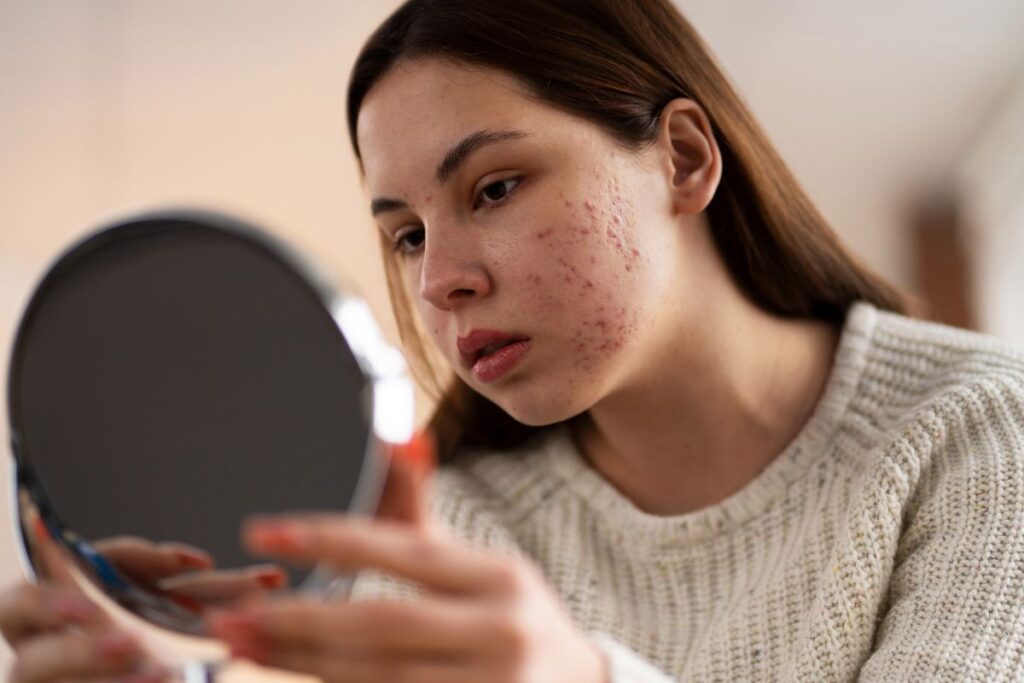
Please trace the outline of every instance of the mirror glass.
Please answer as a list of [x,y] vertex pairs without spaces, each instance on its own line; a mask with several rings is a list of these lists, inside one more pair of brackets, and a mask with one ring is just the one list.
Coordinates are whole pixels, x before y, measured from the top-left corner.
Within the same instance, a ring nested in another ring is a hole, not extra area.
[[[332,591],[345,581],[326,572],[271,564],[247,554],[240,542],[241,521],[252,514],[299,511],[374,512],[387,466],[381,461],[381,442],[407,440],[413,425],[412,392],[400,353],[383,342],[364,303],[327,287],[293,251],[254,227],[223,215],[193,211],[162,211],[121,220],[95,231],[62,254],[47,272],[27,304],[15,339],[9,373],[9,414],[23,542],[27,540],[27,519],[36,513],[73,560],[78,571],[117,603],[151,622],[184,633],[203,634],[202,611],[258,590]],[[23,547],[32,567],[30,544]]]

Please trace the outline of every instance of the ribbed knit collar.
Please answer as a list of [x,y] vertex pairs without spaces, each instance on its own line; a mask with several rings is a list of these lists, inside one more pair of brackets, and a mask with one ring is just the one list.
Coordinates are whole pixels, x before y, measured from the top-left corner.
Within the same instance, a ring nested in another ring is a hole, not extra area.
[[610,527],[620,532],[624,541],[641,537],[647,542],[677,544],[719,534],[742,523],[761,512],[782,494],[790,483],[809,470],[814,461],[829,453],[845,412],[854,394],[866,362],[867,352],[878,317],[878,309],[866,302],[856,302],[848,311],[825,388],[810,418],[797,435],[771,464],[740,490],[719,503],[683,515],[661,516],[644,512],[593,469],[577,449],[566,425],[553,429],[540,446],[537,455],[591,508],[604,519]]

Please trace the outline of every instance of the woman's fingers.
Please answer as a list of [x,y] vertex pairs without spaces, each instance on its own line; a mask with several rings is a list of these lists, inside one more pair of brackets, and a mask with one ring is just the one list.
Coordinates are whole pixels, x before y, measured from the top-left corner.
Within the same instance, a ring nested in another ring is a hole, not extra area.
[[328,653],[289,651],[276,654],[261,663],[268,666],[318,677],[325,681],[343,681],[347,683],[378,683],[382,681],[393,683],[413,682],[418,683],[477,683],[494,679],[488,673],[466,662],[414,660],[394,659],[390,660],[337,657]]
[[29,536],[29,549],[35,561],[34,567],[39,578],[69,587],[78,587],[68,567],[68,561],[64,554],[64,550],[54,541],[41,517],[33,511],[29,514],[27,521],[31,532]]
[[500,558],[463,545],[438,533],[426,533],[406,524],[331,515],[302,515],[274,518],[253,519],[245,526],[244,537],[250,550],[257,553],[284,557],[291,561],[309,564],[324,562],[341,570],[354,571],[372,569],[411,579],[437,591],[456,593],[492,592],[506,587],[507,572]]
[[100,540],[93,546],[112,564],[120,571],[139,583],[150,583],[159,579],[201,569],[211,569],[214,565],[214,560],[209,554],[201,549],[182,543],[173,542],[157,544],[143,538],[125,536]]
[[140,644],[125,634],[114,630],[103,630],[90,632],[53,634],[34,638],[26,642],[19,648],[8,679],[10,683],[40,683],[58,680],[86,680],[107,676],[124,676],[142,670],[145,663],[145,654]]
[[202,602],[227,601],[254,593],[278,589],[287,585],[288,575],[284,569],[276,565],[266,564],[235,570],[221,570],[206,572],[199,572],[163,579],[157,584],[160,590]]
[[212,629],[228,643],[240,645],[243,651],[262,650],[266,653],[293,651],[333,653],[340,657],[381,656],[388,658],[399,656],[466,658],[487,652],[500,634],[492,610],[473,602],[438,599],[428,597],[416,602],[372,601],[349,603],[318,603],[305,599],[285,599],[264,603],[238,612],[215,615],[210,621]]
[[46,631],[57,630],[69,625],[85,625],[105,623],[105,617],[99,608],[77,589],[20,583],[0,593],[0,631],[14,649],[23,641]]

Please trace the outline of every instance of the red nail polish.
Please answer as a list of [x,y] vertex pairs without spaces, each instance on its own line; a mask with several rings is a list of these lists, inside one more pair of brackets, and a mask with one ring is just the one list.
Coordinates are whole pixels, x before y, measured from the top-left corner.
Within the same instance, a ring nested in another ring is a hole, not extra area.
[[434,470],[436,446],[432,435],[428,432],[418,432],[409,442],[396,447],[395,452],[400,458],[422,472]]
[[198,613],[203,611],[204,607],[203,603],[193,598],[185,596],[170,596],[172,601],[178,605],[190,611]]
[[246,534],[247,541],[256,548],[270,551],[287,552],[302,552],[305,548],[304,539],[299,531],[284,524],[270,523],[262,523],[249,527]]
[[260,574],[256,577],[263,587],[269,589],[276,589],[284,586],[287,582],[287,577],[283,572],[277,571],[269,571]]
[[33,521],[34,532],[38,540],[48,540],[52,538],[45,524],[41,518],[41,517],[36,516]]

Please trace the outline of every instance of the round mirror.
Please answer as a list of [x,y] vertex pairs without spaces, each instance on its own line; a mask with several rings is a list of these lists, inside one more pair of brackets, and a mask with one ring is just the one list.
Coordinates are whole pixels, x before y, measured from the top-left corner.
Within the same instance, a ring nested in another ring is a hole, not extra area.
[[28,571],[39,569],[31,550],[29,520],[37,517],[68,554],[79,574],[121,606],[152,623],[183,633],[204,636],[203,611],[257,591],[302,590],[326,595],[344,589],[346,577],[270,564],[246,554],[239,539],[242,520],[255,513],[323,511],[371,514],[376,508],[385,474],[381,442],[406,442],[414,429],[413,393],[401,354],[384,342],[366,305],[352,296],[333,293],[290,249],[255,228],[223,215],[191,211],[162,211],[120,220],[93,233],[60,255],[33,293],[17,330],[9,372],[9,419],[15,470],[15,498]]

